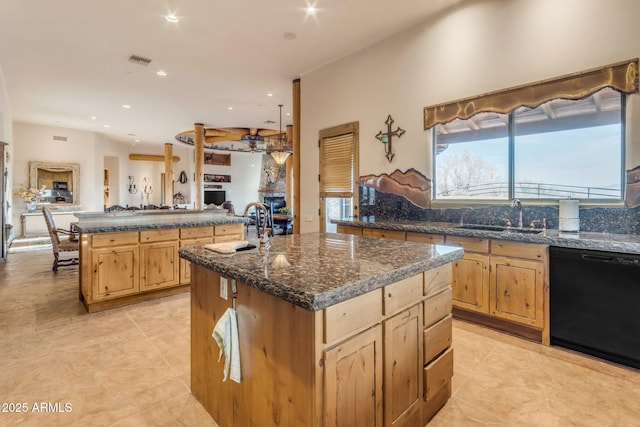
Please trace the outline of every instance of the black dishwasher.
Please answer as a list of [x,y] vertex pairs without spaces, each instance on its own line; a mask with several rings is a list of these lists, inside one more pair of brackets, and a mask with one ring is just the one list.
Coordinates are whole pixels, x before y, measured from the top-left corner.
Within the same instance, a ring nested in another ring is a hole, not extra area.
[[567,348],[621,364],[640,369],[640,255],[623,254],[610,252],[550,247],[550,326],[551,344]]

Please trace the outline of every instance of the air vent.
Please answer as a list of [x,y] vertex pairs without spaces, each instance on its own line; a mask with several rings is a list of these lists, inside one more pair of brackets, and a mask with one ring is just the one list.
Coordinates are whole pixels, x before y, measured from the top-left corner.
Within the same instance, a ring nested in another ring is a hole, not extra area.
[[63,136],[55,136],[54,134],[53,139],[53,140],[58,141],[67,141],[67,137]]
[[272,120],[267,120],[263,123],[270,124],[275,124],[276,122]]
[[138,55],[132,54],[128,59],[129,62],[135,63],[139,65],[147,66],[152,60]]

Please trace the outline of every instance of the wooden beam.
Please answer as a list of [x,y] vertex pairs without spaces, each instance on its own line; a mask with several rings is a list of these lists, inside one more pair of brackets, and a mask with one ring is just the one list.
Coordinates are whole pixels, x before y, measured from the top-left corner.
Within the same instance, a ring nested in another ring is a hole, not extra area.
[[301,100],[301,83],[299,78],[293,81],[293,107],[292,111],[293,119],[293,152],[291,157],[293,157],[293,182],[294,186],[293,197],[293,212],[294,214],[293,229],[294,234],[300,234],[300,222],[302,218],[301,214],[300,201],[301,188],[300,179],[300,122]]
[[204,125],[200,123],[195,123],[194,150],[195,176],[194,180],[195,188],[195,195],[194,200],[195,204],[194,208],[200,210],[204,210],[204,188],[203,177],[204,155],[204,133],[205,135]]
[[[163,155],[157,155],[135,154],[129,154],[129,160],[152,161],[165,161],[165,156]],[[178,162],[180,161],[180,157],[178,156],[171,156],[172,162]]]
[[164,196],[163,199],[166,206],[170,206],[173,205],[173,185],[172,156],[172,151],[173,145],[170,143],[165,143],[164,148],[164,158],[165,176],[163,192]]

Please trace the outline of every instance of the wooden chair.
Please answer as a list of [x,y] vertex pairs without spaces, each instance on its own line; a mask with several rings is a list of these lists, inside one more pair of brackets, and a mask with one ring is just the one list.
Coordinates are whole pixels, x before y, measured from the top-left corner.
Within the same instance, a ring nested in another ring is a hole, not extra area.
[[[76,236],[72,231],[64,230],[56,228],[51,212],[46,206],[42,210],[51,240],[54,257],[52,271],[57,272],[59,266],[63,266],[78,265],[79,257],[60,259],[60,252],[77,252],[79,249],[79,245]],[[66,236],[66,239],[60,239],[60,235]]]

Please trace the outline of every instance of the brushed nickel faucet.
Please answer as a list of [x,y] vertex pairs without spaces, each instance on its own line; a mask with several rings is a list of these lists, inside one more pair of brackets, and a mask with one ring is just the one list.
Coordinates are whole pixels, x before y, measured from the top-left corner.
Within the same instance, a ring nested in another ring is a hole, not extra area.
[[[263,203],[257,202],[250,202],[245,208],[243,216],[246,217],[248,212],[251,207],[255,207],[256,210],[256,216],[261,215],[257,211],[259,209],[264,211],[264,219],[262,225],[262,235],[260,239],[260,246],[266,249],[270,247],[269,239],[267,231],[267,218],[269,212],[267,208]],[[259,220],[259,218],[256,219]]]
[[522,204],[520,200],[516,198],[511,201],[511,207],[514,208],[514,207],[518,209],[519,210],[518,223],[518,228],[523,228],[523,208]]

